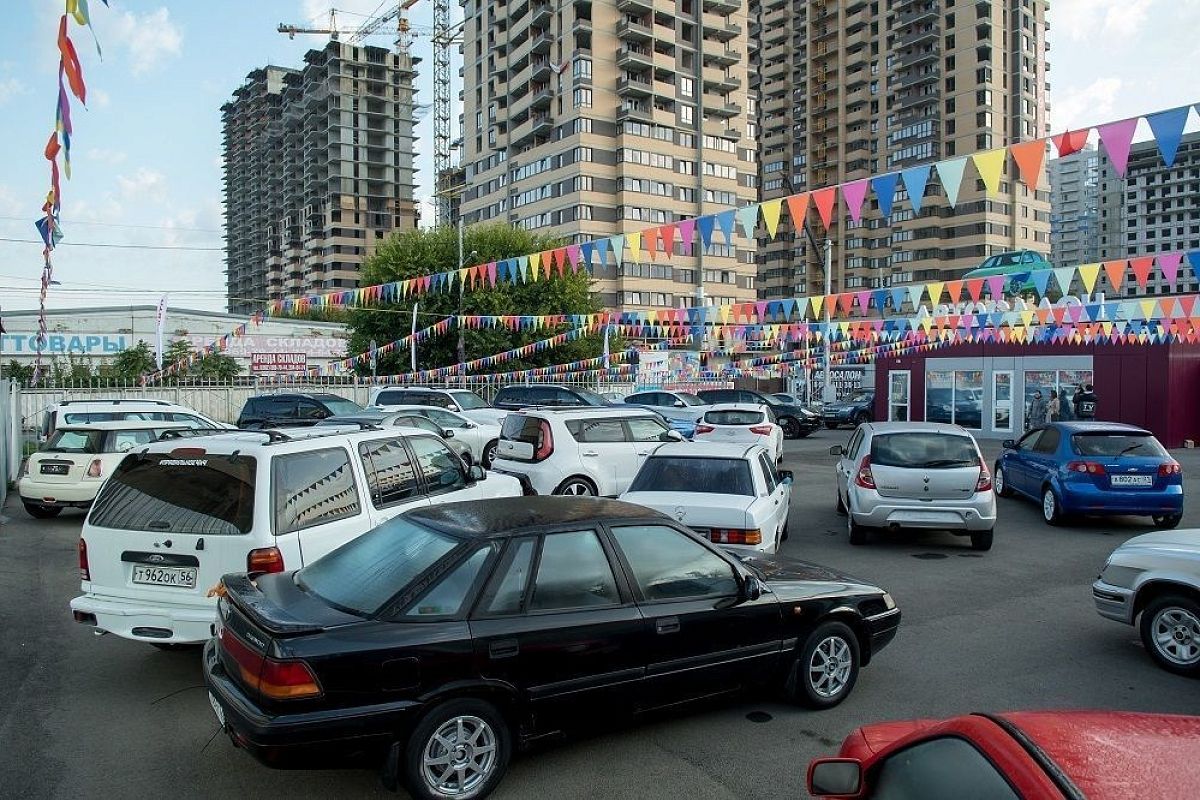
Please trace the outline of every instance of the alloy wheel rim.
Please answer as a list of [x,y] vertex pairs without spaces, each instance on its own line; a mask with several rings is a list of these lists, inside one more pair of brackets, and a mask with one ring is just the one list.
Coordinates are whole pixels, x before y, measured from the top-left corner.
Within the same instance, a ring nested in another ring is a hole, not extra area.
[[1200,663],[1200,618],[1186,609],[1172,606],[1160,610],[1153,619],[1151,627],[1154,644],[1159,653],[1170,662],[1182,666],[1189,666]]
[[497,445],[493,444],[486,448],[483,454],[483,466],[490,469],[493,463],[497,449]]
[[579,481],[573,481],[563,486],[562,495],[579,496],[590,496],[592,493],[587,485]]
[[422,753],[422,772],[425,783],[433,792],[446,797],[466,797],[476,792],[492,774],[496,766],[498,745],[495,733],[487,722],[476,716],[465,715],[452,718],[440,726],[430,737]]
[[1052,491],[1048,490],[1043,494],[1043,512],[1045,520],[1051,520],[1054,518],[1056,509],[1056,502]]
[[808,665],[808,681],[814,692],[821,697],[828,699],[835,697],[844,690],[848,683],[853,665],[853,654],[847,641],[839,636],[829,636],[822,640],[814,650]]
[[1003,492],[1005,479],[1004,476],[1004,470],[1000,468],[996,470],[996,472],[993,481],[996,493],[999,494]]

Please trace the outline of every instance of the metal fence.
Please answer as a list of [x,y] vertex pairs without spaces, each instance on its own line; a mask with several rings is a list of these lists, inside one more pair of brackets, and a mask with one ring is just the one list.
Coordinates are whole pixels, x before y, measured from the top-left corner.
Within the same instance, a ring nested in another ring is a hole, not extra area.
[[8,488],[9,482],[15,479],[22,457],[22,438],[20,433],[19,416],[18,389],[15,382],[7,380],[0,380],[0,513],[2,511]]

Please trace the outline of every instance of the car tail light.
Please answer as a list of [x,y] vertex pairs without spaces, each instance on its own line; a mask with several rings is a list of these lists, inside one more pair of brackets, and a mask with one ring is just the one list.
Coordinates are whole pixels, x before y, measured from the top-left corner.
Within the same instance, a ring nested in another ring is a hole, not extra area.
[[98,478],[102,476],[103,463],[101,459],[94,459],[89,465],[86,472],[86,476],[90,478]]
[[1178,462],[1171,461],[1159,465],[1158,470],[1159,477],[1166,477],[1176,475],[1181,475],[1182,471],[1181,466]]
[[759,435],[770,435],[772,432],[772,427],[769,425],[758,425],[750,427],[750,432]]
[[247,555],[247,572],[257,574],[284,572],[285,567],[283,557],[279,549],[275,547],[253,549]]
[[697,423],[695,430],[695,434],[704,434],[711,433],[715,430],[714,426],[702,423]]
[[761,531],[758,529],[710,528],[709,537],[714,543],[748,545],[759,545],[762,541]]
[[876,485],[870,465],[870,457],[868,453],[861,461],[855,477],[855,484],[862,488],[875,489]]
[[206,455],[206,449],[199,447],[185,447],[173,449],[170,453],[170,456],[175,459],[184,458],[194,458]]
[[1073,461],[1068,463],[1067,468],[1069,472],[1094,475],[1103,475],[1107,474],[1104,465],[1097,462],[1085,461]]
[[86,541],[81,537],[78,544],[78,554],[80,578],[83,581],[90,581],[90,572]]
[[980,473],[976,483],[975,492],[981,492],[990,491],[992,488],[992,481],[990,473],[986,465],[981,459],[979,465],[980,469]]
[[244,643],[227,627],[222,627],[220,634],[221,647],[232,659],[238,668],[242,682],[247,686],[269,698],[279,700],[299,699],[321,695],[321,690],[313,673],[306,663],[296,660],[279,660],[268,658]]
[[534,461],[539,462],[547,458],[553,453],[554,447],[553,437],[550,425],[546,420],[539,421],[539,431],[537,444],[534,454]]

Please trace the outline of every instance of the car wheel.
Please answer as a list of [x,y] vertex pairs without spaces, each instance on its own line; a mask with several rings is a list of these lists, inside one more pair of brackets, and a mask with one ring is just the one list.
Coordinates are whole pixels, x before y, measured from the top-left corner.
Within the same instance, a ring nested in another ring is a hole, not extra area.
[[1161,667],[1174,673],[1192,676],[1200,676],[1200,604],[1191,598],[1178,595],[1167,595],[1152,601],[1141,614],[1140,631],[1144,646]]
[[857,637],[848,625],[839,621],[828,621],[821,624],[808,636],[800,650],[787,686],[790,699],[816,709],[830,708],[838,704],[850,694],[857,679],[860,661],[860,650]]
[[52,507],[29,503],[23,503],[24,507],[27,513],[33,517],[39,519],[49,519],[57,516],[62,512],[62,507]]
[[1012,489],[1007,483],[1007,474],[1003,467],[998,464],[994,467],[993,485],[996,496],[1001,497],[1011,497],[1013,493]]
[[580,477],[572,477],[563,482],[554,492],[556,495],[575,496],[596,496],[598,493],[595,486],[590,480]]
[[833,430],[838,428],[839,424],[835,421],[826,421],[824,426],[828,429]]
[[481,700],[465,698],[446,702],[427,713],[412,731],[404,751],[404,782],[412,797],[433,800],[481,798],[491,793],[503,777],[511,757],[511,735],[508,725],[493,705]]
[[796,418],[788,416],[780,419],[779,424],[786,439],[793,439],[800,438],[801,434],[799,421]]
[[487,469],[491,469],[494,462],[496,453],[498,448],[498,441],[493,440],[485,446],[482,456],[482,465]]
[[1165,515],[1153,515],[1153,521],[1155,526],[1161,529],[1174,529],[1179,525],[1182,519],[1182,514],[1167,514]]
[[1052,487],[1048,486],[1044,488],[1042,498],[1042,510],[1044,522],[1049,525],[1059,525],[1062,521],[1063,516],[1059,500]]
[[853,515],[847,508],[847,525],[850,544],[855,546],[859,546],[867,544],[868,538],[868,531],[864,526],[858,525],[854,520]]
[[866,412],[860,412],[853,418],[853,423],[855,426],[863,424],[870,422],[870,415]]
[[989,551],[993,543],[993,530],[989,530],[983,531],[979,531],[971,532],[970,536],[971,548],[977,551]]

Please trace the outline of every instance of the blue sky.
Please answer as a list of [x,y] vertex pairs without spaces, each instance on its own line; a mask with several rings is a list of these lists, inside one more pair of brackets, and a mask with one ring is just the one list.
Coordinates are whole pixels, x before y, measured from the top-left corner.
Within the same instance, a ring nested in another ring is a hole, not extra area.
[[[54,253],[55,276],[64,285],[53,288],[49,303],[55,307],[155,302],[160,291],[172,292],[171,305],[224,310],[221,226],[220,108],[250,70],[268,63],[297,66],[306,48],[324,45],[324,37],[298,37],[294,42],[274,30],[279,22],[326,24],[331,3],[324,0],[111,0],[112,8],[91,0],[92,15],[105,58],[99,61],[89,32],[72,26],[72,36],[83,62],[90,106],[74,110],[73,180],[63,182],[63,223],[67,241]],[[1112,120],[1197,101],[1194,32],[1200,28],[1200,0],[1054,0],[1051,6],[1052,130]],[[7,0],[0,43],[0,238],[35,239],[33,224],[49,184],[48,165],[40,154],[53,125],[57,56],[54,37],[62,0]],[[40,246],[0,241],[0,309],[34,308],[41,263]],[[379,0],[337,0],[341,27],[353,26],[382,4]],[[419,128],[421,198],[429,194],[431,121],[427,115]],[[425,58],[418,80],[419,102],[430,102],[432,61],[428,43],[418,38],[415,52]],[[85,247],[82,243],[202,248],[210,250],[152,250]],[[431,25],[431,4],[421,0],[410,14],[414,27]],[[390,37],[373,37],[372,43],[390,45]]]

